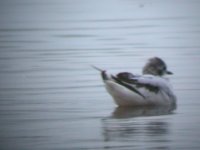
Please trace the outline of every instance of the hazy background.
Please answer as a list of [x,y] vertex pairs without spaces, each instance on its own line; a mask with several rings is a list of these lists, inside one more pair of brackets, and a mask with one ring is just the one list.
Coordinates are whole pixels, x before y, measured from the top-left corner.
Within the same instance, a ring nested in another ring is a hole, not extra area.
[[[0,150],[60,150],[117,149],[121,150],[144,149],[152,150],[161,149],[191,150],[200,149],[200,120],[199,116],[200,112],[200,79],[200,0],[86,0],[0,0]],[[128,71],[140,74],[142,67],[148,58],[154,56],[158,56],[164,59],[174,74],[171,78],[178,100],[178,109],[171,113],[162,108],[154,110],[141,108],[142,109],[127,110],[117,108],[112,99],[106,92],[97,71],[93,70],[90,65],[92,64],[108,70],[113,73],[120,71]]]

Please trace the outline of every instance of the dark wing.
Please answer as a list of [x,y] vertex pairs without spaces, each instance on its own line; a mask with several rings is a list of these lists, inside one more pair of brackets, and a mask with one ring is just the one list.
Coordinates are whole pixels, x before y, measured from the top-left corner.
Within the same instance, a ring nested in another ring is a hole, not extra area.
[[158,93],[160,89],[158,86],[152,85],[148,83],[141,83],[136,80],[135,82],[137,83],[135,83],[138,88],[145,88],[152,92]]
[[135,83],[132,79],[138,76],[131,74],[133,73],[126,72],[122,72],[117,74],[117,78],[122,81],[128,83],[133,83],[134,84]]
[[[123,73],[118,74],[115,78],[115,76],[111,76],[114,81],[122,86],[123,86],[132,91],[136,93],[144,98],[146,97],[140,93],[135,87],[131,86],[128,82],[128,78],[126,78],[126,76],[129,77],[127,76],[132,75],[130,74],[126,72],[126,73],[123,74]],[[127,82],[124,82],[124,80],[127,80]],[[119,74],[120,77],[118,77]]]
[[122,82],[130,85],[130,84],[134,85],[138,88],[145,88],[150,91],[153,92],[158,93],[160,89],[160,85],[158,84],[157,83],[157,79],[156,79],[152,77],[146,77],[134,75],[131,73],[126,72],[122,72],[122,73],[117,74],[118,81],[119,80]]

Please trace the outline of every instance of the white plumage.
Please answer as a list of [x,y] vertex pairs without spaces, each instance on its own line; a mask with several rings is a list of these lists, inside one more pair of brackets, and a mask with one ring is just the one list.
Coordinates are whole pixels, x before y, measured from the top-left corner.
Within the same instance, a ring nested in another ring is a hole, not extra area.
[[148,63],[144,66],[143,71],[143,75],[135,75],[131,73],[127,72],[122,72],[116,75],[117,76],[109,75],[105,72],[107,71],[97,69],[101,71],[101,75],[108,93],[112,96],[116,104],[120,106],[134,106],[155,105],[176,105],[176,97],[173,91],[172,85],[170,83],[169,79],[165,78],[164,75],[167,74],[173,74],[169,71],[167,71],[167,67],[164,61],[158,57],[154,57],[154,58],[149,59]]

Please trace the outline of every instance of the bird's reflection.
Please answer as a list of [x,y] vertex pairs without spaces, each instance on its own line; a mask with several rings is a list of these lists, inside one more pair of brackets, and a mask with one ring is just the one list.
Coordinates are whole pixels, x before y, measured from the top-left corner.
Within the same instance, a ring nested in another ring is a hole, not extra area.
[[[175,110],[177,106],[173,106],[165,107],[152,106],[150,107],[117,107],[112,113],[110,117],[105,118],[102,120],[103,126],[103,130],[104,140],[107,141],[133,141],[138,141],[140,137],[140,139],[149,142],[157,140],[164,142],[170,141],[166,138],[169,137],[170,129],[170,124],[166,119],[161,116],[163,115],[172,114],[173,110]],[[152,116],[156,116],[157,117],[152,117]],[[154,137],[155,139],[151,138]]]
[[119,107],[115,108],[115,110],[113,112],[111,117],[116,118],[127,118],[143,116],[155,116],[166,115],[172,113],[176,109],[176,105],[172,105],[168,106],[146,106],[138,107],[140,106],[136,107]]

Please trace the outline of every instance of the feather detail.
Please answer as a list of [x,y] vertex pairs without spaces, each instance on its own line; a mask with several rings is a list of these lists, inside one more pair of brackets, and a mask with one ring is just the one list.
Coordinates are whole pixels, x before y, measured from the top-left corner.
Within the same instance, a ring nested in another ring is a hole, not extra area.
[[143,97],[145,100],[145,96],[141,94],[138,90],[128,84],[125,83],[118,78],[114,76],[111,76],[112,78],[113,79],[119,84],[123,86],[136,93]]

